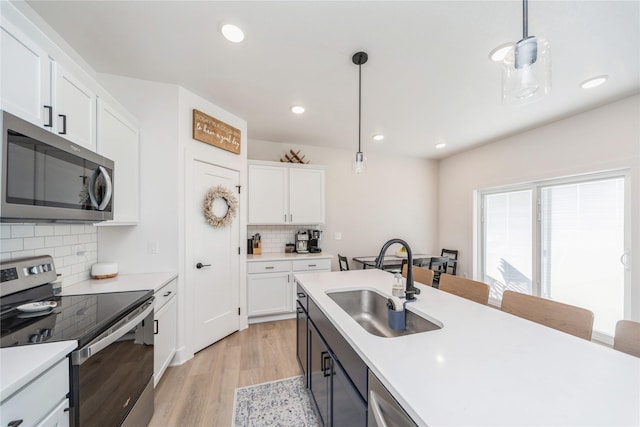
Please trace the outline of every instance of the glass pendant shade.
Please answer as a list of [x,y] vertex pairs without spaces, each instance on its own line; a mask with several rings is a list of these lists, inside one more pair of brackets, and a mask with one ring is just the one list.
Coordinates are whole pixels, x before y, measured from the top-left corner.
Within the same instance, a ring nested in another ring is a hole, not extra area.
[[367,160],[363,153],[363,152],[358,151],[353,159],[352,166],[352,172],[357,175],[365,174],[366,170],[366,160]]
[[507,105],[518,105],[527,104],[541,99],[550,93],[551,87],[551,77],[550,48],[549,43],[545,40],[534,36],[530,36],[517,42],[514,47],[509,50],[502,63],[502,76],[503,88],[502,95],[503,103]]

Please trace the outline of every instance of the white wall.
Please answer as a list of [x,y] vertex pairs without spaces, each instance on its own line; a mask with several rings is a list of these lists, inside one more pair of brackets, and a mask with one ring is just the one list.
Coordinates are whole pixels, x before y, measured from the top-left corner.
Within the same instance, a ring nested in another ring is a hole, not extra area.
[[[100,81],[127,109],[139,119],[140,127],[140,188],[139,223],[135,226],[101,227],[98,234],[99,244],[98,258],[100,262],[118,261],[120,273],[178,272],[179,244],[178,218],[179,213],[178,128],[178,87],[170,85],[110,75],[100,74]],[[148,243],[152,241],[158,241],[158,254],[150,253]]]
[[[459,274],[473,272],[472,259],[474,247],[473,215],[474,209],[473,195],[475,190],[505,185],[620,168],[632,168],[632,264],[633,301],[640,302],[640,203],[640,96],[636,95],[617,102],[458,154],[440,161],[440,187],[439,210],[440,246],[455,248],[460,250]],[[640,303],[635,303],[633,318],[640,319]]]
[[[98,74],[99,81],[140,121],[140,218],[137,226],[105,227],[99,231],[99,261],[118,261],[122,273],[170,271],[178,273],[178,350],[174,362],[180,364],[194,356],[189,333],[192,329],[193,294],[190,282],[195,263],[187,240],[185,214],[185,198],[187,194],[185,183],[192,157],[205,158],[211,163],[239,171],[242,185],[246,182],[247,125],[245,121],[189,91],[177,86],[111,75]],[[241,130],[241,154],[237,155],[192,139],[192,111],[194,107]],[[246,291],[244,278],[246,269],[246,214],[242,208],[246,201],[246,195],[241,195],[239,216],[242,248],[240,263],[240,299],[242,312],[246,314]],[[157,241],[159,250],[157,254],[150,253],[148,243],[152,241]],[[247,326],[246,316],[241,319],[241,329]]]
[[[292,149],[301,151],[311,163],[326,166],[326,223],[319,228],[324,231],[321,242],[323,251],[334,255],[332,266],[334,270],[338,269],[336,254],[346,255],[350,260],[353,256],[376,255],[384,243],[391,238],[401,238],[407,241],[415,253],[439,253],[437,221],[438,189],[438,161],[409,157],[365,153],[368,162],[366,175],[359,176],[351,174],[351,161],[355,154],[354,150],[331,149],[312,146],[285,144],[256,140],[249,140],[249,159],[277,161]],[[334,240],[334,232],[342,233],[342,240]],[[359,267],[350,261],[351,268]]]

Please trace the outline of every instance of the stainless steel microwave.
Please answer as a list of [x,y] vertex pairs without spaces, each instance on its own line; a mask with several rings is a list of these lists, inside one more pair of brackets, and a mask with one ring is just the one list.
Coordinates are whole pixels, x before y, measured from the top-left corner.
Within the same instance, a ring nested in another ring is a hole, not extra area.
[[114,173],[114,162],[98,154],[76,144],[70,142],[57,135],[4,111],[0,111],[2,134],[1,188],[0,221],[7,222],[35,222],[46,221],[73,222],[96,222],[113,219]]

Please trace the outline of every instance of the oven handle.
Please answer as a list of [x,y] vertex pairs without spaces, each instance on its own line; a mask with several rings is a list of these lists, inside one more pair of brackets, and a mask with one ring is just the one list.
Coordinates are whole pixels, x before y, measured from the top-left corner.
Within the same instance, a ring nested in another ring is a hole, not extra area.
[[80,365],[86,361],[89,358],[107,347],[111,344],[115,342],[126,334],[131,330],[132,325],[136,325],[146,318],[153,310],[155,297],[151,297],[146,303],[138,309],[139,314],[136,314],[135,317],[123,319],[120,323],[116,325],[117,329],[109,332],[104,338],[72,353],[72,365]]

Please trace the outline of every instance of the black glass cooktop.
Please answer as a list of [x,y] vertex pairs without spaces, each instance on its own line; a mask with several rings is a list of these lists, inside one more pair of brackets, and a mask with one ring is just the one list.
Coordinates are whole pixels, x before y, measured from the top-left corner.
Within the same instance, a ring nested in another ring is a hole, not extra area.
[[77,340],[79,348],[88,343],[135,308],[152,296],[152,291],[129,291],[113,293],[54,296],[50,296],[39,301],[52,301],[56,303],[55,308],[37,311],[31,311],[27,312],[14,309],[4,315],[0,323],[1,334],[0,338],[1,348],[47,342],[71,340]]

